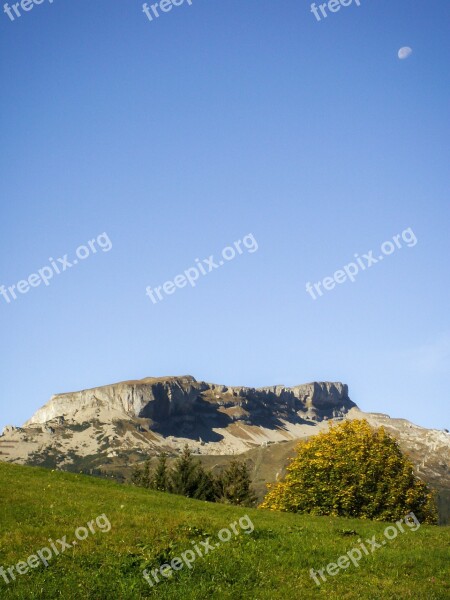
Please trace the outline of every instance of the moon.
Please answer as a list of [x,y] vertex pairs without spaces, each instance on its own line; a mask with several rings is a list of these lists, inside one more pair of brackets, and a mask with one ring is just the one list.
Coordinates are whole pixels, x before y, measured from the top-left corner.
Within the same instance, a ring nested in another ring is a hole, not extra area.
[[398,52],[398,58],[401,60],[407,59],[412,53],[413,51],[411,47],[406,46],[401,48],[400,48]]

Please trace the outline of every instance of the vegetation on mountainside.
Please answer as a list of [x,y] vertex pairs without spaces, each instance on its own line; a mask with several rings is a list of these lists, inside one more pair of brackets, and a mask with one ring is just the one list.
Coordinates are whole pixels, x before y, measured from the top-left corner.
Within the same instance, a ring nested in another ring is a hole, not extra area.
[[396,440],[382,428],[372,429],[365,419],[344,422],[298,445],[296,455],[287,468],[287,474],[283,480],[269,486],[269,491],[260,507],[273,510],[371,519],[375,520],[394,521],[413,511],[421,523],[436,524],[438,519],[435,496],[428,486],[414,474],[412,464],[402,452]]
[[175,462],[172,468],[168,467],[166,454],[161,453],[155,470],[151,471],[150,459],[146,460],[143,467],[136,466],[131,477],[132,483],[140,487],[182,495],[191,498],[213,502],[219,502],[245,506],[253,506],[256,501],[256,497],[251,487],[251,480],[246,464],[235,459],[223,470],[218,474],[214,474],[204,468],[198,460],[194,459],[188,446],[186,445],[181,455]]

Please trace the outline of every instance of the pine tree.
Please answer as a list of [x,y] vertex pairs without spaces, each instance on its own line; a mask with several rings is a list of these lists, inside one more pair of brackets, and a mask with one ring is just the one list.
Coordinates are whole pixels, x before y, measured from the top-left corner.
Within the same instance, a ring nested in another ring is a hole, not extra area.
[[233,504],[245,506],[253,506],[256,501],[256,497],[251,487],[251,481],[247,465],[243,462],[234,459],[218,479],[218,501]]
[[151,469],[151,463],[150,458],[147,458],[146,462],[145,460],[142,476],[141,483],[142,481],[142,487],[149,488],[151,487],[152,480]]
[[152,489],[160,491],[170,491],[170,487],[169,476],[167,465],[167,456],[164,452],[159,456],[159,460],[154,474],[152,480]]
[[207,471],[199,464],[198,465],[195,481],[196,481],[196,488],[194,493],[193,498],[212,502],[216,501],[216,481],[214,477],[211,472]]
[[131,479],[132,483],[137,486],[140,486],[141,479],[142,475],[142,471],[139,466],[135,465],[132,472]]
[[197,461],[193,460],[191,451],[186,443],[181,456],[177,460],[170,475],[170,488],[173,493],[190,497],[195,497],[195,493],[197,489],[199,467]]
[[285,479],[269,486],[269,490],[260,508],[284,511],[394,521],[403,517],[412,511],[421,523],[437,523],[437,512],[434,492],[414,474],[412,463],[403,454],[396,440],[386,433],[385,428],[372,429],[365,419],[345,422],[300,444],[297,449],[297,454],[288,467]]
[[147,458],[142,469],[138,466],[135,466],[132,473],[131,480],[133,484],[140,487],[149,488],[151,487],[152,478],[150,468],[150,458]]

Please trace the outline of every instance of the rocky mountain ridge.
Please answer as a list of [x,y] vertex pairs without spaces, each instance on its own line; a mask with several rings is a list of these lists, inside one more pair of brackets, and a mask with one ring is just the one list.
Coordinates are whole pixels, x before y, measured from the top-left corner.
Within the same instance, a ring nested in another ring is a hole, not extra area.
[[318,382],[291,387],[275,386],[256,389],[248,387],[232,387],[196,381],[193,376],[182,376],[129,381],[76,392],[56,395],[20,428],[7,427],[0,441],[1,459],[17,462],[39,461],[45,455],[44,463],[51,455],[56,466],[65,466],[74,461],[74,456],[89,457],[95,462],[125,454],[177,450],[187,442],[196,452],[204,454],[234,454],[265,443],[300,438],[313,427],[331,418],[340,419],[355,405],[348,396],[348,387],[342,383]]
[[[450,435],[443,431],[427,430],[401,419],[392,419],[386,415],[363,413],[349,397],[347,385],[337,382],[314,382],[289,388],[281,385],[259,388],[228,386],[197,381],[191,376],[152,378],[124,382],[76,392],[55,395],[21,427],[6,427],[0,438],[0,460],[22,464],[33,464],[62,469],[124,473],[146,456],[154,456],[163,451],[175,457],[187,443],[200,457],[224,457],[258,450],[258,462],[263,465],[270,455],[286,458],[284,451],[270,452],[276,445],[287,443],[286,448],[329,427],[330,422],[364,417],[374,426],[383,425],[399,442],[403,449],[411,456],[418,474],[450,495]],[[284,465],[274,465],[262,478],[274,478]]]
[[48,422],[60,417],[78,420],[85,410],[94,409],[98,407],[124,413],[129,417],[147,418],[158,421],[182,414],[188,414],[195,409],[203,398],[208,399],[219,406],[230,405],[245,406],[258,410],[272,402],[271,411],[304,412],[308,417],[320,419],[346,412],[355,405],[348,397],[348,387],[342,383],[316,382],[288,388],[282,385],[261,388],[239,387],[231,387],[203,382],[198,382],[192,376],[151,378],[135,381],[129,381],[76,392],[54,395],[24,426]]

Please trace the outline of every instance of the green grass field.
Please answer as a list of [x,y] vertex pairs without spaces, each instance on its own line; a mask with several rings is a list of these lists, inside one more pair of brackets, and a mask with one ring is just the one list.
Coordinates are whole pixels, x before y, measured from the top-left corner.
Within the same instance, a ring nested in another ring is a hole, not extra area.
[[[59,550],[62,544],[55,542],[67,535],[67,542],[77,541],[74,534],[78,527],[85,526],[89,537],[50,559],[46,568],[42,563],[21,575],[14,571],[16,579],[8,584],[0,575],[0,598],[41,599],[113,599],[121,600],[147,598],[178,599],[199,599],[212,598],[266,600],[275,598],[304,599],[390,599],[441,600],[450,598],[450,528],[422,526],[415,531],[407,527],[390,542],[382,535],[388,524],[366,521],[285,514],[206,503],[118,484],[85,476],[0,463],[0,567],[7,569],[50,545],[50,538]],[[196,558],[191,569],[185,566],[152,587],[142,577],[143,568],[155,569],[197,546],[204,549],[200,542],[211,536],[211,544],[218,544],[218,532],[234,523],[237,534],[204,556]],[[318,587],[308,574],[310,569],[322,569],[363,542],[372,536],[387,543],[368,555],[363,554],[357,568],[352,563],[334,576],[326,574],[327,580]],[[96,533],[90,532],[87,524],[104,514],[112,527],[108,532],[102,519],[103,532],[95,522],[91,527]],[[253,533],[246,533],[237,523],[247,514],[254,526]]]

